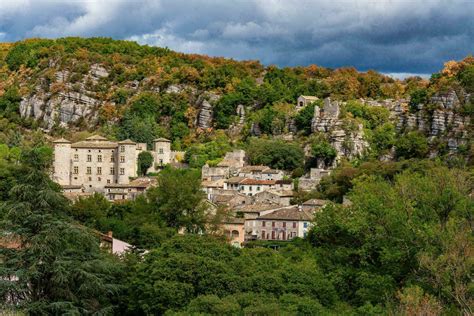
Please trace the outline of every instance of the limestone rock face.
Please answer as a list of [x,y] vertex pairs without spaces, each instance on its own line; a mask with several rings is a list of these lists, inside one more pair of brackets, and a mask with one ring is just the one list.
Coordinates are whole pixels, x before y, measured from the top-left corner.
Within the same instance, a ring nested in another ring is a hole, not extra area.
[[81,80],[73,85],[67,82],[71,74],[68,70],[57,71],[55,74],[56,84],[64,84],[64,88],[54,93],[50,91],[45,91],[43,85],[38,85],[34,88],[34,92],[28,96],[23,97],[20,103],[20,115],[24,118],[30,117],[41,122],[44,128],[48,130],[57,124],[64,127],[77,122],[81,121],[87,126],[91,126],[96,123],[98,113],[98,109],[103,103],[94,97],[95,93],[87,90],[84,83],[89,80],[96,83],[101,78],[108,76],[108,71],[102,66],[97,64],[91,66],[90,70]]
[[[472,96],[462,91],[458,92],[451,90],[445,93],[437,93],[429,101],[430,107],[435,107],[435,109],[430,111],[425,104],[419,104],[414,112],[409,110],[408,100],[401,100],[369,101],[361,100],[364,104],[375,106],[383,106],[389,109],[391,114],[391,118],[396,122],[396,127],[398,131],[409,130],[417,130],[428,135],[431,142],[434,142],[437,137],[447,142],[449,150],[453,151],[457,150],[458,146],[467,142],[469,138],[470,122],[469,117],[464,117],[458,113],[459,108],[462,104],[461,100],[467,103]],[[436,156],[436,152],[432,152],[433,157]]]
[[220,96],[212,93],[202,93],[199,97],[196,103],[199,109],[197,119],[196,126],[204,129],[212,127],[213,112],[213,108],[212,104],[213,104],[219,100]]
[[239,119],[238,124],[243,124],[245,121],[245,107],[241,104],[239,104],[236,109],[237,115]]
[[42,120],[46,129],[50,129],[56,124],[63,126],[67,126],[68,124],[77,122],[81,119],[86,119],[93,122],[97,117],[96,108],[100,103],[99,101],[84,94],[77,92],[61,92],[53,96],[35,94],[27,98],[23,98],[20,104],[20,113],[22,117],[32,117],[38,120]]
[[212,109],[212,105],[206,100],[204,100],[201,105],[199,113],[198,118],[197,126],[201,128],[208,128],[211,126],[213,113]]
[[443,108],[448,109],[452,109],[457,108],[460,104],[459,98],[454,90],[450,90],[449,92],[445,93],[438,93],[431,98],[431,103],[435,104]]
[[368,144],[364,137],[362,125],[358,125],[356,130],[349,130],[345,129],[343,120],[339,119],[340,107],[340,102],[331,101],[330,98],[325,98],[322,110],[317,105],[315,108],[314,116],[312,120],[312,131],[315,132],[327,133],[330,142],[337,152],[337,160],[344,156],[351,158],[361,155],[368,147]]

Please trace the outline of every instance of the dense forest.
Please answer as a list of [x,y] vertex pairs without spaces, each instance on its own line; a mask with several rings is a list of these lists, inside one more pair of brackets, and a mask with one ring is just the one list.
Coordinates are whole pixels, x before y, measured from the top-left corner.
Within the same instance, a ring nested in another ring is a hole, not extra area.
[[[454,129],[448,123],[444,132],[434,135],[419,129],[398,126],[392,111],[382,106],[369,106],[365,101],[406,100],[407,113],[423,115],[429,123],[440,108],[432,99],[453,90],[460,102],[451,112],[470,123],[474,113],[474,58],[449,62],[428,80],[417,77],[397,80],[374,71],[360,72],[352,68],[330,69],[318,66],[287,68],[261,65],[258,61],[239,61],[178,53],[167,49],[102,38],[67,38],[54,40],[33,39],[0,46],[0,287],[1,313],[43,315],[164,315],[469,315],[474,313],[473,260],[473,195],[474,189],[472,125],[466,124],[461,136],[450,132]],[[208,216],[199,170],[205,164],[216,165],[229,149],[244,148],[251,162],[285,170],[295,181],[322,161],[335,169],[311,192],[297,191],[293,204],[312,198],[329,199],[332,203],[314,217],[314,226],[306,238],[275,244],[255,243],[241,249],[230,246],[216,228],[220,216]],[[171,138],[173,150],[184,150],[187,169],[166,168],[157,175],[158,186],[133,201],[112,204],[99,194],[72,203],[63,196],[60,187],[49,179],[52,157],[51,139],[62,136],[74,141],[82,140],[94,132],[112,139],[129,139],[150,144],[155,137]],[[368,148],[356,156],[339,154],[328,134],[311,129],[315,107],[321,107],[326,96],[341,102],[339,120],[348,133],[361,127]],[[120,258],[101,250],[98,233],[108,231],[134,246],[133,251]],[[56,100],[78,94],[89,112],[68,119],[50,114],[63,105]],[[301,95],[316,96],[321,99],[296,112],[296,98]],[[198,124],[204,100],[213,108],[208,127]],[[39,116],[21,111],[29,101]],[[242,123],[236,108],[241,104],[247,111]],[[454,148],[449,141],[455,137],[459,141]],[[345,196],[352,204],[340,204]],[[105,75],[91,75],[92,70]]]

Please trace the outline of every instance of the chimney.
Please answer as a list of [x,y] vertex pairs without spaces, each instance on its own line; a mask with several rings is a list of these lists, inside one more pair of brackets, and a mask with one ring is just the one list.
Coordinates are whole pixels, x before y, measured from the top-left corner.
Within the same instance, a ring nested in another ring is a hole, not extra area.
[[112,231],[108,231],[107,234],[107,236],[112,238],[113,236],[113,232]]
[[298,205],[298,211],[300,211],[301,213],[302,209],[302,205]]

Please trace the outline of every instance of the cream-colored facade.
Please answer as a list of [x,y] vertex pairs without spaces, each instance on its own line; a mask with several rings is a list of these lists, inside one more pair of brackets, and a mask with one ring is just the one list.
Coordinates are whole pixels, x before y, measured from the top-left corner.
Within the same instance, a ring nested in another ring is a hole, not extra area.
[[[130,140],[115,142],[110,141],[103,137],[95,135],[88,138],[84,141],[73,143],[65,139],[61,139],[54,141],[54,157],[53,172],[52,179],[62,186],[79,185],[83,185],[85,192],[102,192],[105,186],[113,184],[129,184],[130,178],[137,177],[137,163],[139,153],[147,149],[146,144],[142,143],[136,143]],[[150,169],[167,164],[171,162],[170,140],[159,138],[154,141],[154,149],[151,153],[154,158],[154,164]]]

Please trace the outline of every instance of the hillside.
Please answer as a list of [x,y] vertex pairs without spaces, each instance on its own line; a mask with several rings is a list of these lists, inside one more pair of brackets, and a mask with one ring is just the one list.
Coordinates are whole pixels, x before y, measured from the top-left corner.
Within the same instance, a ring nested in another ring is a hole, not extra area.
[[[271,136],[296,140],[308,152],[313,143],[328,143],[336,149],[338,157],[352,158],[369,155],[380,159],[392,159],[396,154],[394,150],[395,140],[401,135],[409,134],[426,138],[430,149],[422,151],[421,156],[430,157],[460,153],[465,156],[472,155],[472,132],[471,123],[473,107],[470,95],[473,90],[474,61],[471,56],[460,62],[449,62],[441,72],[433,75],[430,81],[414,78],[396,80],[374,71],[359,72],[352,68],[330,69],[314,65],[292,68],[265,67],[257,61],[236,61],[229,59],[177,53],[167,49],[139,45],[133,42],[111,40],[106,38],[65,38],[54,40],[32,39],[12,44],[2,44],[0,52],[0,91],[4,122],[2,140],[10,144],[15,135],[8,126],[13,123],[26,130],[41,130],[49,135],[80,139],[95,131],[113,139],[129,139],[150,144],[155,137],[166,137],[172,140],[174,150],[189,150],[199,144],[217,141],[228,146],[244,146],[250,136]],[[314,104],[324,110],[324,103],[329,106],[335,102],[338,108],[336,117],[315,118]],[[299,95],[317,96],[320,100],[302,109],[296,108],[297,99]],[[220,158],[224,153],[206,153],[199,163]]]

